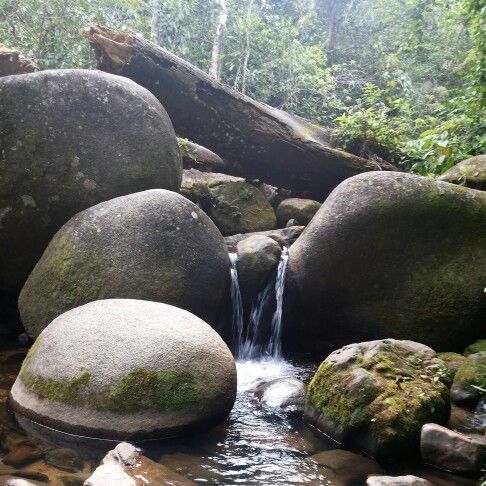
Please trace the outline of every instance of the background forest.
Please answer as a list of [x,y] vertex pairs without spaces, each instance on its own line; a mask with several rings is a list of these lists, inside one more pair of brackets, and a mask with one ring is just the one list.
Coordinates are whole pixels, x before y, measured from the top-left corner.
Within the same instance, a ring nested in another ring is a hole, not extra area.
[[486,151],[486,3],[481,0],[82,0],[0,0],[0,41],[36,60],[41,69],[95,67],[88,43],[77,32],[88,23],[100,23],[113,28],[134,30],[257,100],[305,117],[335,130],[339,146],[364,156],[379,156],[420,174],[441,174],[458,161]]

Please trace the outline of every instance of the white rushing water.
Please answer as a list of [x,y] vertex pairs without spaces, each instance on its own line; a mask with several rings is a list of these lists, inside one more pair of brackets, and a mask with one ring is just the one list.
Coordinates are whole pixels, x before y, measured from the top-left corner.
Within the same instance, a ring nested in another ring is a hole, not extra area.
[[[271,358],[278,361],[282,359],[281,331],[282,326],[283,301],[285,282],[285,277],[288,260],[288,247],[283,247],[275,278],[270,280],[267,285],[258,295],[252,307],[249,321],[245,331],[244,324],[242,301],[238,278],[236,253],[230,253],[231,267],[231,294],[233,309],[233,337],[234,351],[236,359],[242,361]],[[268,306],[274,301],[275,307],[270,324],[270,334],[265,342],[261,342],[265,316],[268,314]]]
[[238,353],[242,346],[243,338],[243,330],[244,324],[242,299],[239,284],[237,268],[237,262],[238,258],[236,253],[229,253],[229,256],[231,265],[230,269],[231,279],[231,286],[230,291],[233,310],[232,312],[233,334],[233,345],[236,358],[239,358]]

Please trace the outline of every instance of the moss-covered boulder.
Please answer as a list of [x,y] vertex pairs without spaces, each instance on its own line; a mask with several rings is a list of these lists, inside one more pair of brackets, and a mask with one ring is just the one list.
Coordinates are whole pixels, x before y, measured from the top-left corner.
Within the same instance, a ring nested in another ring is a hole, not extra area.
[[340,184],[323,204],[303,233],[289,251],[287,298],[293,297],[297,317],[289,329],[293,334],[287,336],[296,346],[318,350],[331,343],[334,349],[349,342],[388,338],[409,339],[426,344],[437,351],[462,351],[466,345],[483,335],[486,312],[484,292],[486,277],[486,193],[452,184],[410,174],[394,172],[371,172],[353,177]]
[[[451,389],[451,400],[456,403],[463,406],[475,407],[478,402],[481,395],[486,393],[486,352],[482,352],[469,355],[456,372]],[[483,393],[480,389],[485,390]]]
[[295,198],[290,198],[282,201],[278,206],[276,210],[276,214],[279,227],[286,227],[288,220],[295,220],[298,225],[307,225],[319,209],[322,204],[317,201],[309,199]]
[[470,158],[458,163],[438,178],[440,180],[480,190],[486,191],[486,154]]
[[464,351],[464,356],[469,356],[469,355],[478,353],[482,352],[486,352],[486,339],[478,339],[478,340],[466,347]]
[[64,313],[47,326],[35,342],[25,360],[11,391],[9,403],[20,422],[31,421],[68,433],[121,440],[173,436],[211,425],[221,419],[231,410],[236,395],[236,370],[232,354],[217,333],[203,321],[189,312],[165,304],[127,299],[110,299],[92,302]]
[[466,360],[464,356],[457,353],[451,352],[440,352],[442,353],[437,353],[437,357],[442,360],[449,370],[453,377],[460,367]]
[[22,285],[54,234],[67,220],[78,212],[102,201],[123,195],[152,188],[179,190],[182,171],[181,159],[175,134],[170,119],[162,106],[150,92],[128,79],[96,71],[80,70],[55,70],[0,78],[0,295],[12,297],[15,302]]
[[239,283],[244,302],[250,302],[254,300],[259,292],[263,289],[277,268],[281,253],[281,247],[275,240],[269,237],[261,235],[254,235],[241,241],[237,245],[237,251],[238,259],[237,263]]
[[274,229],[276,226],[276,218],[274,210],[263,194],[254,186],[244,181],[234,181],[221,183],[210,187],[209,192],[210,192],[211,204],[207,209],[208,214],[224,235],[230,235],[240,233],[246,233]]
[[66,223],[53,238],[29,277],[19,297],[19,308],[23,326],[32,337],[38,335],[47,324],[65,311],[94,300],[106,298],[131,298],[168,303],[192,312],[211,324],[215,323],[229,279],[229,259],[224,239],[213,223],[200,208],[179,194],[170,191],[154,189],[117,198],[101,203],[78,214]]
[[309,384],[305,410],[305,418],[331,437],[342,443],[358,447],[373,456],[392,457],[418,451],[421,427],[427,422],[446,423],[450,413],[449,392],[446,384],[450,378],[448,371],[443,362],[437,358],[433,350],[419,343],[388,339],[348,345],[330,354],[323,362]]

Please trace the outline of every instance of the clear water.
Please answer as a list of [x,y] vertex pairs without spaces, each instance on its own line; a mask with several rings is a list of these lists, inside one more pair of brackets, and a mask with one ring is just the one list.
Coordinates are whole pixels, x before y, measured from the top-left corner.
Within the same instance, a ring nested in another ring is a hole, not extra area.
[[209,433],[200,436],[187,443],[182,442],[171,451],[160,449],[154,458],[154,451],[146,450],[146,453],[158,461],[200,484],[225,485],[266,485],[331,484],[318,470],[317,466],[310,462],[305,462],[305,458],[314,453],[337,446],[303,422],[301,413],[286,411],[261,405],[255,397],[253,391],[258,384],[285,376],[291,376],[307,379],[315,367],[293,365],[283,360],[265,359],[241,361],[237,363],[238,377],[238,391],[236,403],[227,421]]
[[237,265],[238,257],[236,253],[230,253],[229,255],[231,267],[230,265],[231,286],[230,291],[233,311],[232,318],[233,344],[233,348],[235,351],[235,357],[238,358],[238,354],[242,347],[243,339],[243,330],[244,322],[242,298],[238,278]]

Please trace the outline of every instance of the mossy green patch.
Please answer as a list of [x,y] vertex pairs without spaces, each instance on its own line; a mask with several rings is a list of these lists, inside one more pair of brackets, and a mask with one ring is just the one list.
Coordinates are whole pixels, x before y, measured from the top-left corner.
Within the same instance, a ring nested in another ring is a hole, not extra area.
[[475,342],[467,347],[464,351],[464,356],[469,356],[469,355],[481,352],[486,352],[486,339],[480,339]]
[[454,378],[454,384],[458,384],[462,386],[472,386],[484,388],[486,387],[486,355],[482,358],[478,359],[467,359],[459,368]]
[[140,410],[151,410],[160,411],[177,410],[183,407],[201,402],[207,397],[208,388],[189,371],[179,370],[170,370],[156,371],[137,369],[124,376],[111,391],[106,406],[108,410],[115,412],[132,412]]
[[91,376],[89,372],[85,370],[78,375],[68,379],[55,379],[32,375],[24,370],[21,374],[20,377],[25,387],[40,397],[51,401],[55,401],[71,405],[81,404],[86,400],[82,392],[88,387]]
[[25,372],[21,373],[20,377],[25,387],[42,398],[71,405],[88,406],[97,410],[118,413],[133,413],[141,410],[164,411],[178,410],[187,406],[196,405],[216,395],[215,391],[201,378],[196,377],[191,371],[170,369],[159,371],[140,369],[135,369],[123,377],[109,389],[89,390],[91,375],[88,371],[84,370],[78,375],[68,379],[57,379],[47,378]]

